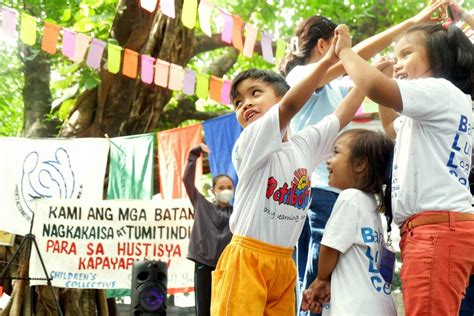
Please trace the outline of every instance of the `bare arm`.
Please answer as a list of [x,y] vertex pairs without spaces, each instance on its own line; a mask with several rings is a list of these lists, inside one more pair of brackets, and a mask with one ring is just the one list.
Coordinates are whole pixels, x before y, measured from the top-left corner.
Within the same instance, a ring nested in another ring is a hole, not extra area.
[[353,118],[358,109],[363,101],[365,95],[361,92],[362,91],[355,86],[344,99],[336,109],[334,113],[338,118],[340,123],[340,130],[342,130]]
[[[390,45],[398,34],[404,31],[413,25],[420,23],[431,21],[431,15],[442,6],[442,3],[435,0],[431,0],[431,2],[421,11],[416,15],[396,25],[361,42],[353,47],[353,51],[366,60],[370,59],[382,50]],[[345,72],[342,62],[338,62],[329,69],[321,81],[321,83],[317,88],[321,87],[345,73]],[[471,15],[470,17],[474,19]]]
[[284,129],[296,113],[301,109],[317,87],[320,86],[320,83],[330,66],[334,64],[337,59],[337,57],[334,52],[335,39],[331,45],[331,47],[327,54],[318,62],[309,66],[312,67],[308,74],[303,78],[288,91],[282,99],[279,106],[280,129]]
[[457,11],[457,12],[465,22],[469,25],[471,29],[474,29],[474,16],[467,11],[466,9],[459,5],[459,3],[455,0],[444,0],[444,3],[447,3],[453,6],[454,6]]
[[402,101],[399,89],[395,80],[387,77],[387,76],[364,60],[351,49],[351,43],[349,29],[345,26],[339,26],[339,35],[336,47],[336,52],[343,64],[348,74],[360,90],[371,99],[378,104],[382,104],[401,113],[402,107]]

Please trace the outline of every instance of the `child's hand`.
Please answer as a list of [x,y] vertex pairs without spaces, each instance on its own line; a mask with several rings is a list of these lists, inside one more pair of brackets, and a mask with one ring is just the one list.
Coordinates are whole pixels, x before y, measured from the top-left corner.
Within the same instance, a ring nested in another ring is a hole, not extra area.
[[331,42],[331,47],[330,45],[329,49],[323,57],[323,59],[329,60],[328,61],[332,64],[334,64],[339,61],[339,59],[335,52],[335,49],[337,41],[337,36],[334,36],[334,37]]
[[[447,5],[445,2],[437,0],[431,0],[429,4],[421,11],[418,14],[411,18],[412,21],[416,24],[420,23],[433,22],[437,22],[443,20],[445,16],[445,9]],[[434,12],[436,15],[436,17],[433,17]]]
[[321,313],[323,305],[330,301],[330,280],[324,281],[317,279],[310,285],[308,289],[304,290],[303,295],[301,307],[302,310],[305,311],[309,310],[313,313]]
[[341,52],[346,49],[351,49],[352,45],[351,37],[350,34],[349,29],[346,25],[342,24],[336,27],[335,32],[335,41],[336,39],[335,53],[339,58],[341,53]]
[[313,313],[319,314],[322,313],[322,305],[318,300],[317,302],[317,297],[315,297],[313,292],[311,288],[309,288],[303,291],[303,293],[301,307],[301,311],[309,311]]
[[200,146],[202,151],[205,152],[209,154],[210,152],[210,151],[207,145],[203,143],[200,143],[199,146]]
[[393,76],[394,67],[394,63],[393,61],[388,59],[387,57],[383,56],[383,57],[376,61],[377,62],[372,63],[372,66],[376,68],[386,75],[387,77],[392,78]]

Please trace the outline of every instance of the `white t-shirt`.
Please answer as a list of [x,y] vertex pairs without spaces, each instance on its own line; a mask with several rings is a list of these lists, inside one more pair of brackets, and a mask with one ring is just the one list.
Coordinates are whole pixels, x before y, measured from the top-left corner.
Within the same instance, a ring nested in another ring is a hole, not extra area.
[[397,80],[403,103],[402,115],[394,121],[394,126],[397,134],[395,148],[392,181],[392,204],[395,224],[400,225],[411,216],[422,211],[437,210],[448,210],[460,212],[474,212],[472,206],[472,197],[470,193],[468,179],[471,163],[472,139],[471,135],[472,113],[470,96],[465,94],[447,80],[436,78],[426,78],[414,80]]
[[271,244],[284,247],[292,247],[296,244],[302,229],[310,202],[310,195],[311,185],[309,177],[310,173],[331,151],[339,130],[339,119],[334,115],[330,115],[317,124],[308,127],[290,137],[288,142],[282,142],[282,134],[279,125],[279,104],[270,109],[265,115],[245,128],[234,146],[232,158],[239,180],[236,190],[235,197],[234,209],[230,219],[230,228],[233,234],[250,237]]
[[383,229],[380,214],[376,212],[377,204],[374,195],[355,189],[348,189],[341,192],[336,202],[331,215],[326,225],[321,244],[337,250],[341,253],[331,276],[331,303],[323,309],[323,315],[362,315],[385,316],[396,315],[396,310],[391,294],[391,285],[384,281],[377,268],[380,259],[383,242]]

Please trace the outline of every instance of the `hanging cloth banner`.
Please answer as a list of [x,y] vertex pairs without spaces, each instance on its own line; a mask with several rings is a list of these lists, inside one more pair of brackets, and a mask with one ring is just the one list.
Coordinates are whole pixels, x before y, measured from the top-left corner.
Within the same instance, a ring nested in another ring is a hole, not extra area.
[[224,80],[223,82],[221,98],[221,103],[227,105],[231,103],[230,97],[230,93],[232,81],[230,80]]
[[195,94],[196,74],[193,70],[189,69],[186,69],[185,71],[184,80],[183,92],[188,95],[193,95]]
[[13,9],[4,7],[2,9],[2,31],[7,37],[14,38],[17,36],[16,27],[17,11]]
[[162,13],[167,16],[174,19],[175,17],[175,1],[173,0],[161,0],[160,3]]
[[204,33],[205,34],[210,37],[212,36],[211,26],[210,24],[213,7],[213,4],[209,2],[206,0],[201,0],[198,9],[199,20],[201,29]]
[[252,25],[246,23],[245,27],[246,33],[244,46],[243,51],[243,55],[247,57],[252,58],[256,41],[257,39],[258,32],[258,28]]
[[168,84],[169,73],[170,63],[159,59],[157,59],[155,65],[155,74],[154,83],[159,86],[166,88],[167,88]]
[[231,14],[227,12],[223,9],[218,9],[220,10],[223,22],[223,27],[221,36],[221,40],[227,43],[231,44],[232,40],[233,22],[233,18]]
[[196,89],[196,96],[203,99],[207,98],[209,95],[209,75],[201,73],[200,72],[197,76]]
[[61,29],[61,26],[59,26],[53,23],[46,21],[45,20],[43,35],[41,49],[50,54],[55,54],[57,50],[57,46],[59,33]]
[[121,63],[122,47],[119,46],[109,42],[108,44],[107,42],[107,70],[111,73],[115,74],[119,73],[121,65]]
[[274,59],[272,47],[272,41],[273,41],[272,37],[269,33],[265,32],[262,33],[261,45],[263,58],[268,62],[270,63],[274,63]]
[[68,57],[71,61],[74,57],[75,53],[76,36],[76,32],[73,31],[68,29],[63,29],[62,32],[63,32],[62,41],[62,45],[61,50],[62,48],[62,54],[66,57]]
[[32,46],[36,43],[36,31],[37,23],[36,18],[30,15],[25,13],[21,13],[20,37],[20,39],[24,44]]
[[150,84],[153,82],[154,74],[154,68],[155,58],[152,57],[147,55],[141,55],[141,75],[140,75],[142,82],[147,83],[145,84]]
[[154,174],[153,170],[154,166],[154,134],[144,134],[138,135],[112,138],[111,141],[109,160],[109,177],[107,195],[107,199],[151,199],[154,192],[153,186]]
[[138,69],[138,58],[139,54],[138,53],[134,51],[129,49],[125,49],[124,51],[124,55],[123,68],[122,74],[130,78],[134,79],[137,77]]
[[156,0],[140,0],[140,3],[141,7],[150,12],[154,12],[156,8],[158,1]]
[[197,4],[197,0],[184,0],[182,12],[182,22],[185,27],[192,29],[194,28],[196,24]]
[[232,43],[235,48],[241,51],[242,51],[243,48],[242,31],[244,23],[242,19],[238,16],[233,16],[233,24],[232,39]]
[[86,64],[90,67],[95,69],[99,69],[102,57],[105,47],[106,43],[100,40],[93,38],[88,53]]
[[171,64],[170,66],[170,70],[168,88],[171,90],[182,90],[183,88],[184,75],[184,71],[183,67],[175,64]]
[[206,143],[210,149],[209,160],[210,169],[212,177],[214,177],[220,174],[226,174],[232,177],[235,186],[237,183],[237,175],[232,163],[232,153],[233,147],[241,132],[242,128],[239,124],[234,113],[230,113],[203,122],[203,128],[204,130]]
[[83,61],[88,47],[91,39],[89,36],[79,33],[76,36],[75,52],[73,60],[75,63],[79,63]]
[[286,50],[286,46],[287,46],[285,41],[278,39],[276,43],[275,60],[276,58],[275,63],[279,63],[277,61],[281,60],[284,58]]
[[61,140],[53,139],[32,139],[12,137],[1,137],[0,142],[0,173],[2,177],[0,184],[0,201],[2,201],[0,211],[0,230],[16,234],[24,235],[28,233],[34,210],[34,201],[40,198],[87,199],[102,199],[102,195],[109,143],[105,138],[81,138]]
[[[182,180],[182,176],[190,150],[202,142],[202,127],[200,123],[182,128],[177,128],[160,132],[157,134],[158,142],[159,172],[160,170],[160,184],[161,198],[168,199],[184,198],[186,194]],[[196,187],[201,188],[200,181],[202,174],[202,156],[197,162],[196,168],[197,172],[196,177]]]
[[221,103],[222,93],[223,79],[213,76],[211,76],[209,85],[210,85],[209,91],[209,95],[211,99],[215,101]]

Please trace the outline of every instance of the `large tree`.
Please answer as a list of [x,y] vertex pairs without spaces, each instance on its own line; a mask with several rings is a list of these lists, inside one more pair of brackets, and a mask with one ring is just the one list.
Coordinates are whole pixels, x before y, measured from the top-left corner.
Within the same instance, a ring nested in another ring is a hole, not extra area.
[[[231,109],[211,102],[204,101],[204,110],[196,105],[197,98],[178,93],[153,85],[147,85],[119,74],[115,75],[107,71],[105,57],[100,71],[96,72],[84,65],[75,65],[58,54],[51,56],[41,51],[38,44],[30,48],[20,44],[18,51],[0,49],[0,66],[5,65],[0,72],[0,116],[7,114],[10,120],[3,119],[0,135],[22,135],[28,137],[96,137],[140,134],[175,127],[187,120],[206,120]],[[172,19],[162,14],[160,10],[150,13],[141,8],[137,0],[89,0],[66,2],[51,0],[33,0],[28,4],[15,1],[6,4],[41,18],[52,20],[59,24],[102,39],[113,39],[120,46],[176,64],[193,68],[202,72],[218,76],[231,78],[234,73],[249,67],[274,68],[257,56],[251,60],[242,56],[238,51],[221,41],[219,32],[210,37],[195,29],[189,29],[183,26],[181,19],[183,0],[176,0],[176,18]],[[407,0],[402,3],[387,0],[357,1],[353,0],[337,1],[301,0],[215,0],[214,4],[241,16],[246,21],[272,33],[278,38],[287,39],[298,22],[312,14],[322,14],[330,17],[338,23],[343,22],[350,26],[356,42],[410,16],[422,5],[415,0]],[[61,303],[67,314],[91,315],[97,310],[101,314],[107,314],[103,293],[98,291],[61,290]],[[26,291],[23,283],[19,283],[14,295],[14,303],[9,311],[11,315],[18,315],[30,306],[24,299]],[[38,290],[40,301],[35,311],[39,314],[54,314],[55,308],[47,291]],[[21,133],[19,129],[22,112],[24,114]],[[25,274],[27,270],[23,264],[21,273]]]

